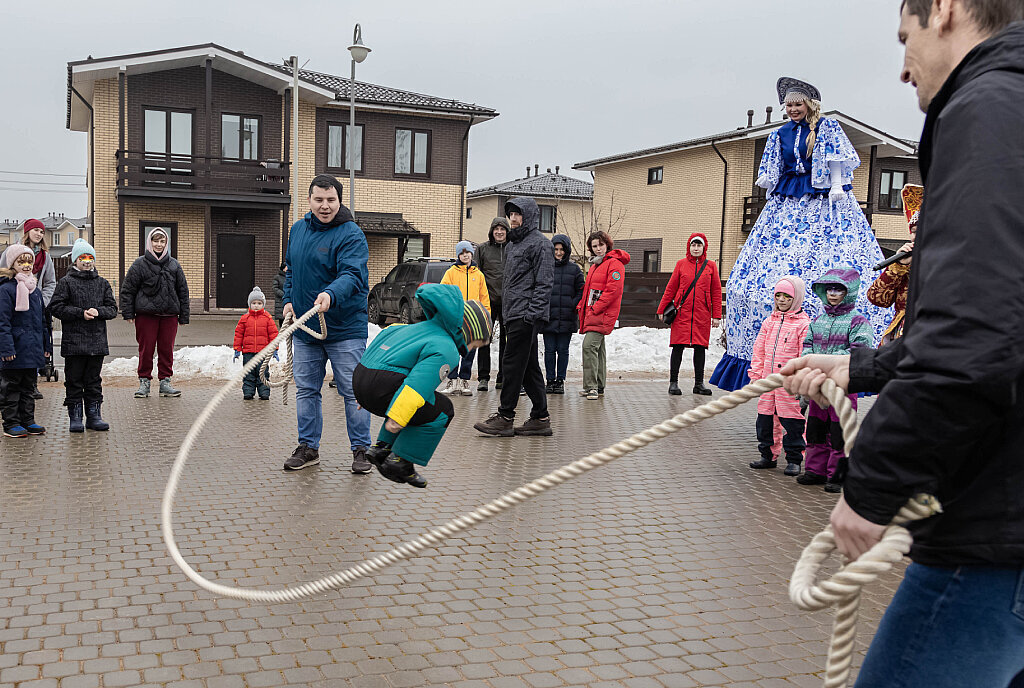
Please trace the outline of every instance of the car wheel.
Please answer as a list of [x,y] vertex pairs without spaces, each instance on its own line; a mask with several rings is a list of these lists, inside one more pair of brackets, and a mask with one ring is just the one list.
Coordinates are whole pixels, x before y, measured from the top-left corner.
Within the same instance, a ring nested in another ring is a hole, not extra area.
[[368,321],[382,328],[386,323],[386,317],[381,313],[378,301],[374,298],[371,298],[368,304]]
[[405,324],[409,324],[413,322],[412,318],[412,314],[411,305],[407,302],[403,302],[400,308],[400,312],[399,321]]

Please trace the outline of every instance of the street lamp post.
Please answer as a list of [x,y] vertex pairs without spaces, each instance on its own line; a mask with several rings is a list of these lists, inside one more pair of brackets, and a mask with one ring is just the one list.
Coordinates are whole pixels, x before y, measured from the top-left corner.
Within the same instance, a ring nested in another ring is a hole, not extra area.
[[350,188],[349,206],[354,219],[356,216],[354,185],[355,178],[354,167],[355,102],[356,81],[355,83],[356,64],[364,61],[371,49],[363,45],[360,25],[356,23],[354,30],[353,44],[347,48],[351,54],[350,105],[350,124],[346,139],[346,157],[349,170]]

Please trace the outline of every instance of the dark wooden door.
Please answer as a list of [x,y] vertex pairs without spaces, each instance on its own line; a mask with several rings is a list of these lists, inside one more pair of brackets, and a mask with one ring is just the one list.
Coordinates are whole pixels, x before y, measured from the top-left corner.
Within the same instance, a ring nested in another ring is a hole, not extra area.
[[217,248],[217,304],[219,308],[248,308],[247,299],[255,284],[255,237],[250,235],[230,234],[218,235]]

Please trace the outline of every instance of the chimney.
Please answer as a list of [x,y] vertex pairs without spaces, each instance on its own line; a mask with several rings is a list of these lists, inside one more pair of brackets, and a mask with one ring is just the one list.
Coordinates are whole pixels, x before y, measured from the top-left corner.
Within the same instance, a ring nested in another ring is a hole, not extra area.
[[548,173],[546,174],[551,174],[552,171],[551,168],[547,168],[546,172]]
[[766,124],[771,122],[771,117],[773,109],[772,106],[767,106],[766,109],[766,118],[765,122]]
[[526,168],[526,178],[529,178],[530,176],[530,168],[528,165]]
[[535,164],[534,167],[534,176],[538,176],[539,174],[539,164]]
[[558,174],[559,172],[560,166],[556,165],[555,168],[555,174]]
[[748,109],[747,114],[747,126],[748,128],[753,126],[753,117],[755,113],[753,109]]

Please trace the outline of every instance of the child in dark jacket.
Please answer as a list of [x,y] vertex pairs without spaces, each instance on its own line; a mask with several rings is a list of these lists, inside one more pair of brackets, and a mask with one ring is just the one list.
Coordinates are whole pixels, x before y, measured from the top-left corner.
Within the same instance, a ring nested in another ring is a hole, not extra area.
[[10,267],[0,269],[0,411],[2,415],[4,436],[14,438],[45,434],[45,428],[34,422],[35,402],[33,394],[38,369],[45,366],[52,353],[51,343],[46,334],[43,312],[43,297],[32,271],[34,260],[33,251],[23,244],[13,244],[5,250],[1,263]]
[[585,280],[580,267],[571,260],[571,242],[568,236],[558,233],[552,239],[555,262],[554,273],[550,301],[550,317],[542,331],[543,335],[547,383],[546,394],[564,394],[564,382],[567,372],[571,335],[579,329],[577,308],[582,296]]
[[[78,239],[72,249],[71,256],[73,265],[57,285],[49,307],[52,315],[62,322],[61,354],[64,360],[66,397],[64,403],[68,411],[70,433],[80,433],[87,429],[105,432],[110,425],[102,419],[101,410],[103,397],[101,371],[104,357],[109,354],[106,321],[116,318],[118,309],[110,284],[95,271],[95,249],[83,239]],[[83,426],[83,408],[86,421]]]
[[[248,296],[249,311],[241,317],[236,327],[233,346],[235,359],[242,355],[243,366],[278,336],[279,330],[272,317],[265,309],[265,295],[257,285]],[[242,390],[244,400],[252,400],[257,392],[261,400],[270,400],[270,387],[260,375],[261,365],[243,377]],[[279,355],[275,351],[274,358]]]
[[[813,283],[812,290],[824,304],[824,311],[811,322],[803,346],[802,354],[849,354],[852,347],[872,346],[873,335],[870,323],[855,307],[860,283],[859,275],[854,269],[831,269]],[[825,484],[825,492],[839,493],[848,468],[842,431],[836,411],[832,408],[823,409],[811,399],[809,403],[806,430],[805,473],[797,478],[797,482],[804,485]],[[853,394],[848,397],[856,410],[857,395]]]
[[422,488],[428,483],[416,470],[416,466],[425,466],[433,455],[454,415],[454,405],[448,397],[436,391],[439,382],[445,379],[449,371],[459,365],[461,355],[488,343],[491,332],[491,317],[483,304],[475,300],[464,301],[459,289],[453,285],[427,284],[417,288],[415,296],[428,320],[410,325],[392,325],[376,336],[368,346],[353,374],[354,394],[360,405],[385,421],[379,432],[376,445],[367,452],[366,457],[384,477],[392,481]]

